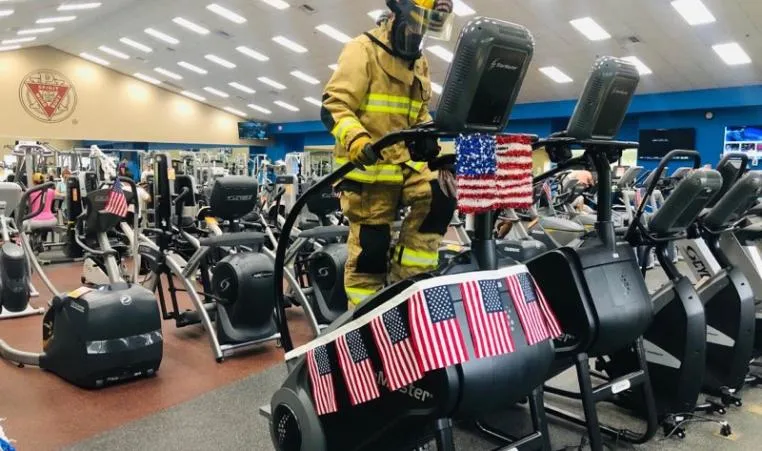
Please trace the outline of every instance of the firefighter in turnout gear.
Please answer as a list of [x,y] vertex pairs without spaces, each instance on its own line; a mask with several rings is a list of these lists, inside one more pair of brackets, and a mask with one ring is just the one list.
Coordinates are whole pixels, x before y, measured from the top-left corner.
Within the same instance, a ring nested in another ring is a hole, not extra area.
[[[455,208],[453,176],[449,171],[433,172],[425,163],[438,155],[440,149],[435,138],[412,143],[401,143],[382,150],[377,157],[370,144],[389,133],[432,121],[428,108],[432,93],[428,62],[421,52],[424,37],[436,34],[445,39],[450,39],[452,0],[386,0],[392,14],[390,18],[347,44],[341,53],[335,73],[325,88],[321,116],[323,122],[336,139],[335,164],[354,163],[357,167],[337,186],[344,215],[349,219],[348,258],[345,270],[345,287],[351,308],[382,288],[387,281],[395,282],[435,268],[438,263],[438,250]],[[392,226],[401,207],[408,207],[396,245],[391,250]]]

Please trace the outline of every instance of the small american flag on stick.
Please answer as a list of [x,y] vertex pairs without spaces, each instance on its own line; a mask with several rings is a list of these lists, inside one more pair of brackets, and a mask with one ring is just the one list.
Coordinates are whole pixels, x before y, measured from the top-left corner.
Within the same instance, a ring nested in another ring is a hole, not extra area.
[[412,333],[413,341],[421,359],[421,367],[426,372],[462,363],[468,360],[465,343],[455,311],[452,297],[447,286],[441,286],[421,290],[410,298],[410,326]]
[[128,211],[128,207],[125,195],[120,182],[119,178],[116,178],[109,192],[106,202],[104,210],[106,212],[123,218],[127,216]]
[[517,275],[507,277],[508,288],[525,335],[527,342],[530,346],[551,338],[558,338],[562,332],[555,316],[544,297],[532,278],[526,273],[521,273]]
[[380,355],[389,390],[395,391],[416,381],[423,377],[423,372],[417,355],[412,345],[410,329],[406,323],[399,306],[371,320],[371,327],[376,345]]
[[373,367],[363,338],[359,330],[353,330],[337,339],[336,344],[339,361],[344,377],[352,405],[356,405],[370,401],[380,396]]
[[463,283],[460,288],[477,359],[512,353],[515,349],[511,334],[510,319],[500,297],[497,280],[485,280],[481,281],[471,281]]
[[308,371],[312,388],[313,399],[318,415],[323,415],[335,412],[338,410],[333,382],[332,369],[326,346],[324,345],[308,351],[307,358]]

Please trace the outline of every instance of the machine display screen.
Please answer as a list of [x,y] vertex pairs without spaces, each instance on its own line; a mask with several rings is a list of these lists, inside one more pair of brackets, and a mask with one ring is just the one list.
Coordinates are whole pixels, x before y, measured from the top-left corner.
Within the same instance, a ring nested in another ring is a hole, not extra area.
[[617,134],[630,103],[630,100],[636,89],[638,84],[638,79],[619,77],[614,81],[609,95],[598,117],[598,121],[595,125],[592,135],[599,138],[610,139],[614,138]]
[[239,122],[238,125],[239,135],[239,139],[259,139],[261,140],[268,139],[267,128],[268,124],[260,122],[252,121],[245,122]]
[[513,96],[513,91],[507,87],[517,86],[527,55],[517,52],[513,49],[495,46],[491,50],[470,110],[466,122],[471,127],[484,127],[493,128],[500,125],[507,112],[508,106]]
[[638,158],[645,160],[660,160],[669,152],[676,149],[690,150],[694,150],[696,145],[696,132],[695,128],[681,128],[679,129],[664,129],[640,130],[639,141],[639,151]]

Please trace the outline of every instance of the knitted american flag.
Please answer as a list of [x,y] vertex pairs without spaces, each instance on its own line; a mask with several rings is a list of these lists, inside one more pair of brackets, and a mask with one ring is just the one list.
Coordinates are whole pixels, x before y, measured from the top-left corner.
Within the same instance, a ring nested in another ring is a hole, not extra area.
[[493,136],[476,134],[472,135],[461,135],[456,140],[456,176],[458,196],[458,208],[460,212],[469,214],[490,211],[494,209],[497,201],[496,182],[497,163],[496,156],[496,142]]
[[497,203],[496,207],[503,208],[525,209],[530,207],[533,202],[532,150],[530,137],[526,135],[503,135],[496,137],[496,151],[497,169],[496,173]]

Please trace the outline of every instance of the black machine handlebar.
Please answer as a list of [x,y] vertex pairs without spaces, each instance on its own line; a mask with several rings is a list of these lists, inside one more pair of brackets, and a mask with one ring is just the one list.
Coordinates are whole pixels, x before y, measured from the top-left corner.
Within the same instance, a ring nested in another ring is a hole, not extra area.
[[[24,192],[20,200],[18,208],[18,215],[21,219],[20,224],[41,214],[45,206],[47,193],[48,189],[55,189],[55,182],[48,182],[28,189]],[[28,202],[31,194],[42,190],[42,196],[36,211],[29,213],[27,212],[29,208]]]
[[745,153],[741,152],[730,152],[725,154],[716,167],[719,169],[728,164],[731,160],[736,160],[740,161],[740,163],[737,174],[733,181],[734,182],[738,180],[743,176],[746,171],[748,167],[749,160],[749,156]]
[[[654,172],[643,199],[647,199],[652,195],[669,163],[679,157],[686,157],[693,160],[693,169],[698,169],[701,165],[701,157],[698,151],[692,150],[684,150],[678,149],[670,152],[661,160],[659,165]],[[633,237],[645,210],[646,202],[644,201],[639,205],[636,213],[630,224],[624,238],[629,240]]]
[[190,193],[190,191],[187,187],[183,187],[181,193],[172,201],[173,205],[177,205],[179,203]]

